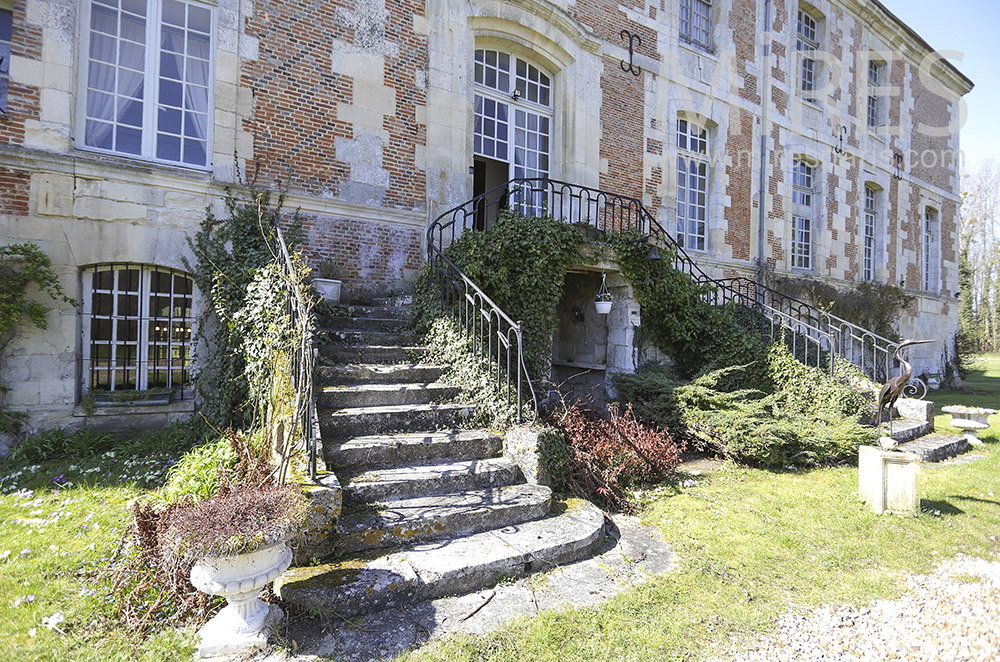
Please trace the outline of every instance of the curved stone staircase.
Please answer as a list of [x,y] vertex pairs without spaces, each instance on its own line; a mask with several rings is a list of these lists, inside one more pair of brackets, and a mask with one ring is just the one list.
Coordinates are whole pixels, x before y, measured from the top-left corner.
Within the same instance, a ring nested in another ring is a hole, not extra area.
[[275,582],[275,593],[284,600],[321,613],[350,617],[424,599],[474,591],[504,580],[587,557],[604,539],[604,513],[589,503],[554,504],[550,488],[526,483],[516,463],[501,455],[503,440],[498,434],[465,427],[475,408],[454,401],[459,389],[438,382],[445,367],[421,363],[422,350],[406,332],[408,308],[394,300],[381,300],[377,306],[349,308],[351,315],[320,320],[328,336],[341,341],[321,346],[320,353],[330,365],[318,369],[317,397],[323,441],[322,458],[342,484],[344,508],[334,530],[336,558],[314,565],[292,568]]

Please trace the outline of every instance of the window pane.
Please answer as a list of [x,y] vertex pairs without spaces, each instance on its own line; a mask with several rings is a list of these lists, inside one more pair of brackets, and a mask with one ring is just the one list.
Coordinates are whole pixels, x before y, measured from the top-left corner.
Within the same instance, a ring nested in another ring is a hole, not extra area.
[[160,133],[157,137],[157,149],[156,156],[160,159],[172,161],[180,161],[181,149],[181,138],[178,136],[172,136]]
[[[91,29],[110,35],[118,35],[118,13],[113,9],[95,4],[92,9],[91,14]],[[8,35],[7,40],[11,40]]]
[[187,24],[189,29],[207,33],[211,33],[211,14],[209,10],[205,8],[198,7],[194,5],[189,5],[188,10],[188,22]]
[[194,165],[205,165],[207,158],[206,143],[202,141],[188,140],[184,140],[183,158],[184,162]]
[[163,23],[182,27],[186,24],[185,15],[185,4],[173,0],[165,0],[163,4],[162,15]]

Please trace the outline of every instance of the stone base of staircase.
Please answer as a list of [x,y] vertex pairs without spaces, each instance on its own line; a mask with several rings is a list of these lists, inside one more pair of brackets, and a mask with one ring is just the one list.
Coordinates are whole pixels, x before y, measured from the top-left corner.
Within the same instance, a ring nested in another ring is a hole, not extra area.
[[917,438],[913,441],[900,444],[898,450],[917,455],[922,462],[940,462],[967,452],[972,448],[964,436],[945,432],[937,432]]

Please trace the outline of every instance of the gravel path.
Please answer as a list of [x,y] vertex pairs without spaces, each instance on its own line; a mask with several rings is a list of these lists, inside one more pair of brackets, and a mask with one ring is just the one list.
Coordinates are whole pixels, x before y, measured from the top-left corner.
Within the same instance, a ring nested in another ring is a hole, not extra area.
[[961,555],[952,560],[944,562],[929,575],[909,577],[907,592],[897,601],[880,601],[860,609],[845,606],[823,607],[803,616],[787,615],[780,620],[778,632],[750,649],[737,652],[719,659],[740,662],[818,661],[849,660],[880,662],[890,660],[917,662],[1000,661],[1000,563]]

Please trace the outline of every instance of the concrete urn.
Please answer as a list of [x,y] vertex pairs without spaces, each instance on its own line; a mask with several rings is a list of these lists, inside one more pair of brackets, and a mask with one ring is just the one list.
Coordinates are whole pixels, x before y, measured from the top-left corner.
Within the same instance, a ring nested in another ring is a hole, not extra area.
[[334,279],[320,278],[313,278],[312,283],[316,291],[322,296],[323,300],[329,301],[333,303],[339,303],[341,295],[342,281]]
[[265,646],[268,640],[268,625],[283,618],[282,610],[274,605],[269,606],[259,599],[260,591],[289,567],[293,551],[283,541],[237,555],[200,558],[191,569],[190,582],[199,590],[207,594],[225,597],[229,604],[199,630],[201,641],[198,652],[201,657],[224,655]]
[[997,410],[985,408],[955,405],[942,408],[943,412],[951,415],[950,425],[964,431],[966,440],[973,445],[981,445],[985,444],[977,436],[978,431],[987,429],[991,426],[988,420],[989,416],[997,414]]

